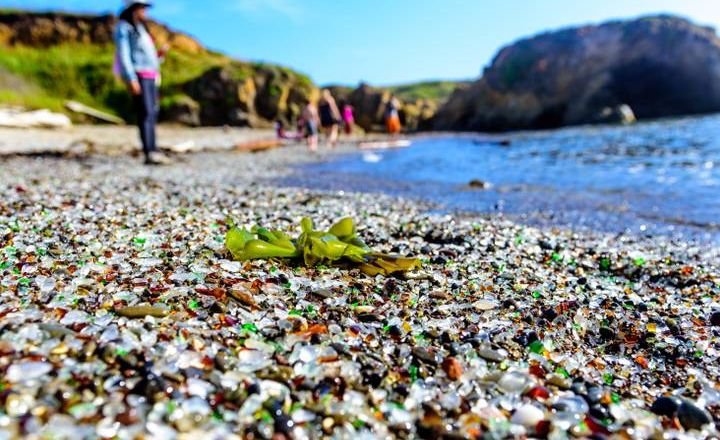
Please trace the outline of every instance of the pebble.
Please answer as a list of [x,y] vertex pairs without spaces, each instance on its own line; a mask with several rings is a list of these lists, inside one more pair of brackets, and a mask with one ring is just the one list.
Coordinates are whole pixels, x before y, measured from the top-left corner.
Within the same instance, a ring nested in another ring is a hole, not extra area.
[[534,429],[539,423],[545,419],[545,412],[541,409],[534,405],[526,404],[519,407],[512,416],[511,421],[512,423],[523,426],[528,429]]
[[4,377],[4,380],[13,383],[36,380],[37,379],[43,377],[53,370],[53,366],[46,362],[24,362],[10,365]]
[[447,375],[449,379],[453,381],[457,381],[462,376],[463,370],[461,363],[457,359],[453,357],[448,357],[443,360],[442,365],[442,369]]
[[682,402],[677,397],[661,396],[655,400],[650,408],[652,412],[658,415],[670,417],[674,417],[677,413],[679,407]]
[[590,409],[586,401],[582,397],[578,396],[571,396],[569,397],[563,397],[559,399],[553,404],[553,408],[558,411],[567,412],[573,414],[579,414],[583,415],[588,413]]
[[706,425],[710,424],[712,420],[706,412],[689,401],[683,401],[678,408],[677,415],[679,421],[684,428],[690,430],[701,430]]
[[709,321],[711,325],[716,327],[720,327],[720,311],[715,311],[710,315],[709,320]]
[[490,348],[486,346],[480,346],[477,351],[478,355],[484,359],[494,362],[498,363],[504,361],[508,356],[499,351]]
[[145,306],[136,306],[134,307],[124,307],[116,312],[121,316],[132,318],[143,318],[147,316],[151,316],[160,318],[164,317],[168,315],[168,310],[159,307]]
[[494,309],[498,307],[498,306],[497,302],[490,300],[479,300],[474,303],[474,306],[477,310],[482,311],[489,311]]
[[424,347],[415,347],[412,349],[412,353],[415,358],[431,365],[436,365],[438,362],[436,354]]
[[527,374],[517,371],[512,371],[503,375],[502,377],[498,382],[498,386],[504,391],[510,394],[522,394],[532,383],[532,379]]

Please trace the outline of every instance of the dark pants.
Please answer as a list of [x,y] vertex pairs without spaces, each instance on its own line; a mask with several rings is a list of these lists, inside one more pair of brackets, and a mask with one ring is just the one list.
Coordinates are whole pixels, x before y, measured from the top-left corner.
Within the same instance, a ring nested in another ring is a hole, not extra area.
[[153,79],[139,79],[142,91],[141,95],[135,97],[135,105],[137,116],[137,120],[144,153],[146,155],[157,150],[156,139],[156,127],[158,111],[158,93],[156,81]]

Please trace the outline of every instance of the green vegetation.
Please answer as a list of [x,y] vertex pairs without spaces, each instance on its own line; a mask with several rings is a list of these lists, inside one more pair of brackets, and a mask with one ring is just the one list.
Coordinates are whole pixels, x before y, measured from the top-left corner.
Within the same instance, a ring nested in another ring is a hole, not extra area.
[[[64,111],[64,101],[71,99],[127,119],[132,118],[132,102],[124,86],[113,74],[114,50],[113,45],[62,44],[46,48],[40,48],[24,46],[0,46],[0,103],[21,106],[32,109],[45,108],[55,111]],[[312,81],[305,75],[299,74],[286,67],[258,63],[252,64],[233,60],[223,55],[212,52],[193,54],[180,51],[170,51],[162,68],[163,79],[161,90],[163,108],[185,99],[184,84],[198,77],[211,68],[233,64],[233,75],[240,79],[250,78],[261,72],[271,72],[275,75],[295,78],[299,86],[309,89],[313,87]]]
[[343,260],[356,266],[365,274],[375,276],[379,274],[387,275],[411,271],[420,267],[421,263],[418,259],[378,253],[369,248],[358,235],[355,223],[351,218],[344,218],[337,222],[327,231],[316,230],[312,220],[306,217],[301,220],[302,234],[295,240],[281,230],[271,230],[257,226],[250,231],[233,227],[227,232],[225,242],[228,250],[236,260],[243,261],[278,258],[301,259],[307,267],[336,263]]
[[[46,48],[38,48],[22,46],[0,47],[0,67],[15,77],[21,78],[32,86],[19,90],[0,90],[0,102],[24,106],[30,108],[49,108],[56,111],[61,111],[65,100],[72,99],[126,118],[131,114],[131,100],[122,83],[113,75],[114,47],[108,46],[73,44],[65,44]],[[163,68],[163,83],[161,93],[169,96],[178,94],[182,84],[198,76],[211,67],[228,63],[229,59],[223,56],[211,53],[199,55],[180,52],[170,52]]]
[[455,90],[460,86],[467,84],[466,82],[440,81],[429,81],[390,87],[388,89],[400,99],[407,102],[411,102],[419,100],[428,100],[438,102],[445,102]]

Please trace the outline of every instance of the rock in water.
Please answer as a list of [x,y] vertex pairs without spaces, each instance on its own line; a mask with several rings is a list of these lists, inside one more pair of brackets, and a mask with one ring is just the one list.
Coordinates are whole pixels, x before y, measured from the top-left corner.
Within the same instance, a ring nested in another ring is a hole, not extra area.
[[683,18],[663,15],[642,18],[630,21],[615,21],[595,26],[586,26],[547,33],[517,42],[502,49],[481,79],[466,89],[455,93],[439,110],[434,119],[434,129],[439,130],[497,131],[520,129],[539,129],[598,122],[615,122],[626,123],[638,119],[716,112],[720,110],[720,90],[706,85],[720,83],[720,40],[713,29],[698,26]]
[[688,430],[700,430],[707,424],[711,423],[711,418],[706,412],[690,402],[685,401],[678,407],[677,416],[682,426]]
[[601,123],[615,123],[627,125],[637,122],[637,119],[634,112],[630,106],[626,104],[622,104],[615,107],[607,107],[602,110],[594,122]]
[[472,189],[478,189],[482,190],[489,189],[493,186],[490,183],[479,179],[473,179],[468,183],[468,187]]

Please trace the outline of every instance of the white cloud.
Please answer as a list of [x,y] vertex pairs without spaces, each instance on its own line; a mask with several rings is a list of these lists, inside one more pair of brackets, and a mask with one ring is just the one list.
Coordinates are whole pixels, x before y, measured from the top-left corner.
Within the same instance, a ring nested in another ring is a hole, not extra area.
[[259,14],[267,13],[280,14],[294,21],[299,21],[302,17],[302,11],[298,5],[292,0],[233,0],[232,4],[232,8],[246,13]]

